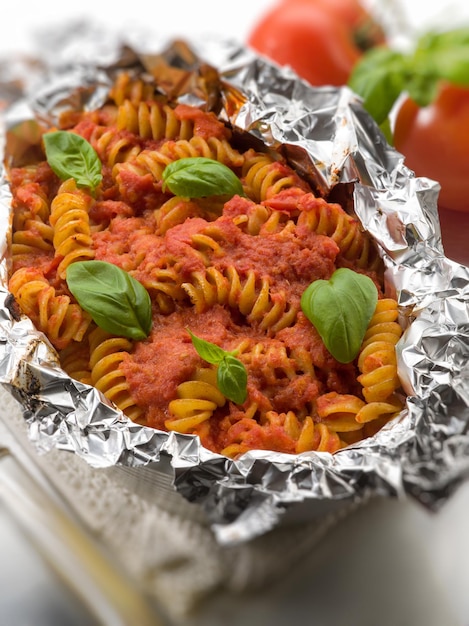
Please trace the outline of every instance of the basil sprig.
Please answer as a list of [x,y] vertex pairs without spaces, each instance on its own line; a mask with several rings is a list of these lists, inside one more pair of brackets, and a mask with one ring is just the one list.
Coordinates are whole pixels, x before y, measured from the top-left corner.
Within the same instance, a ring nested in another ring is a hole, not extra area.
[[163,172],[163,191],[167,188],[175,195],[190,198],[198,198],[219,195],[244,195],[244,191],[239,177],[228,167],[222,163],[212,159],[203,157],[190,157],[177,160],[167,165]]
[[418,38],[413,49],[405,53],[386,47],[376,47],[367,51],[355,66],[349,80],[349,87],[362,97],[364,106],[378,124],[384,124],[399,96],[405,92],[421,107],[429,105],[435,98],[440,80],[445,80],[459,86],[469,86],[469,28],[465,27],[444,32],[426,32]]
[[142,284],[122,269],[108,262],[95,260],[73,262],[68,266],[66,276],[68,287],[81,307],[90,314],[95,323],[109,333],[137,340],[143,339],[149,335],[151,329],[152,319],[151,299],[147,291]]
[[369,277],[346,268],[340,268],[335,271],[329,280],[317,280],[310,284],[303,294],[301,300],[302,311],[315,327],[332,356],[341,363],[349,363],[357,356],[369,323],[374,313],[378,298],[376,286]]
[[89,142],[76,133],[64,131],[55,131],[44,134],[43,138],[47,161],[52,169],[60,179],[65,180],[72,178],[76,181],[77,186],[89,188],[94,192],[102,180],[102,168],[100,160],[96,152]]
[[217,384],[218,388],[225,397],[237,404],[243,404],[247,396],[247,372],[243,363],[235,357],[236,351],[229,352],[210,342],[196,336],[188,329],[193,344],[200,357],[211,364],[217,365]]

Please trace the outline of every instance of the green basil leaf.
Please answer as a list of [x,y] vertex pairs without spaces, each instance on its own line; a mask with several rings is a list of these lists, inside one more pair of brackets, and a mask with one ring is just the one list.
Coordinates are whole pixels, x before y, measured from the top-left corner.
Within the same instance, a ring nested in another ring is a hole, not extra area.
[[407,85],[407,92],[410,98],[421,107],[425,107],[429,104],[436,98],[441,78],[434,73],[425,73],[425,71],[422,67],[421,72],[416,69]]
[[215,160],[203,157],[189,157],[177,160],[167,165],[163,173],[163,190],[167,187],[173,194],[184,197],[195,198],[219,195],[244,195],[243,187],[239,178],[229,167]]
[[218,366],[217,375],[217,382],[219,390],[230,400],[238,404],[243,404],[247,396],[247,372],[245,366],[239,359],[228,353]]
[[233,355],[237,351],[229,352],[224,350],[215,344],[202,339],[195,335],[188,329],[193,344],[199,356],[209,363],[217,365],[217,384],[218,388],[223,395],[230,400],[238,404],[242,404],[246,400],[247,394],[247,372],[243,363]]
[[440,55],[451,54],[462,57],[466,56],[469,45],[469,28],[464,27],[462,28],[445,31],[430,31],[422,34],[416,43],[414,57],[419,62],[426,59],[437,60]]
[[420,107],[428,106],[436,97],[441,79],[463,86],[469,85],[469,29],[465,28],[444,32],[426,32],[417,41],[414,52],[408,56],[408,64],[411,69],[406,88],[409,95]]
[[358,354],[369,323],[374,313],[378,298],[376,286],[368,276],[360,274],[346,268],[340,268],[334,272],[330,280],[318,280],[310,284],[303,294],[301,300],[302,311],[315,327],[332,356],[341,363],[350,363]]
[[43,137],[46,155],[47,160],[53,171],[63,180],[74,178],[78,187],[87,187],[94,191],[102,181],[101,162],[96,152],[89,142],[76,133],[64,131],[55,131],[53,132],[45,133]]
[[370,49],[362,57],[353,70],[349,80],[349,87],[362,97],[365,108],[378,124],[382,124],[400,95],[405,92],[422,108],[435,100],[439,87],[439,83],[443,80],[464,87],[469,86],[469,27],[437,32],[432,31],[423,33],[415,43],[414,49],[406,54],[383,46]]
[[82,308],[90,314],[96,324],[108,332],[116,335],[138,340],[144,339],[150,333],[152,321],[152,310],[150,297],[143,285],[122,269],[108,262],[94,260],[71,263],[67,269],[66,279],[70,291]]
[[194,346],[196,350],[200,357],[209,363],[217,365],[222,361],[225,356],[226,356],[227,352],[215,344],[214,344],[196,336],[188,329],[190,335]]
[[412,77],[407,86],[408,94],[421,106],[427,106],[435,99],[441,79],[463,87],[469,85],[469,42],[462,46],[449,46],[445,48],[433,48],[421,50],[417,50],[412,61],[414,69]]
[[367,52],[355,66],[348,83],[351,89],[363,99],[363,105],[378,124],[382,124],[390,112],[398,97],[405,88],[408,75],[407,61],[404,54],[384,47],[378,47]]
[[442,51],[435,56],[435,65],[438,74],[441,78],[458,85],[463,86],[469,85],[469,43],[465,48],[461,48]]

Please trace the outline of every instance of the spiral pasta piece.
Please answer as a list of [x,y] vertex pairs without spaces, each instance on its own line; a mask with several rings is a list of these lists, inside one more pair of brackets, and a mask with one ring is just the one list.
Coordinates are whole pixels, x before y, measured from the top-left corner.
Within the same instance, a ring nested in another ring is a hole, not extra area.
[[179,118],[171,106],[154,101],[148,102],[143,101],[133,102],[130,100],[126,100],[119,106],[117,118],[117,126],[118,130],[126,130],[139,136],[144,139],[151,139],[155,140],[168,139],[190,139],[193,135],[193,124],[192,120]]
[[89,335],[91,381],[94,387],[101,391],[105,397],[115,404],[122,412],[135,422],[139,422],[142,415],[142,410],[133,400],[127,380],[119,366],[132,348],[132,342],[126,338],[114,336],[100,328],[96,328]]
[[21,230],[15,230],[12,236],[12,243],[11,248],[13,264],[15,264],[20,256],[33,254],[36,252],[53,252],[54,248],[53,243],[54,232],[52,227],[38,218],[36,219],[29,219],[25,221]]
[[154,83],[145,81],[144,79],[134,76],[127,72],[120,72],[117,76],[109,93],[109,97],[118,106],[122,105],[125,101],[129,101],[134,107],[143,101],[151,100],[155,93],[155,87]]
[[289,355],[286,347],[280,342],[272,341],[266,342],[258,342],[253,345],[246,346],[242,342],[238,350],[238,358],[248,366],[252,366],[261,373],[265,381],[268,386],[276,386],[278,382],[286,379],[293,380],[297,375],[297,364]]
[[297,454],[309,451],[319,451],[332,453],[342,448],[343,444],[340,439],[337,433],[331,430],[326,424],[314,422],[310,415],[304,419],[295,450]]
[[233,218],[233,223],[237,226],[244,232],[252,236],[258,235],[263,227],[268,221],[272,213],[272,212],[269,208],[259,204],[254,204],[244,213],[238,215]]
[[54,231],[53,242],[56,256],[62,258],[58,266],[58,274],[61,278],[65,278],[67,268],[72,262],[94,259],[94,253],[88,213],[93,198],[77,188],[74,180],[70,179],[61,185],[56,196],[52,202],[51,209],[50,222]]
[[247,213],[235,217],[233,221],[242,231],[252,236],[261,235],[265,235],[271,233],[294,233],[296,225],[294,220],[288,215],[281,211],[273,210],[269,207],[256,204]]
[[246,276],[243,280],[234,266],[230,266],[223,272],[214,267],[208,267],[204,272],[196,271],[191,274],[191,282],[182,283],[182,288],[186,291],[197,311],[201,312],[216,304],[224,304],[237,309],[246,316],[249,322],[259,324],[259,328],[264,331],[275,332],[293,324],[299,309],[297,305],[288,303],[283,292],[271,293],[268,277],[257,278],[256,273],[252,270],[248,271]]
[[291,452],[297,454],[314,451],[334,453],[345,445],[337,433],[330,429],[326,424],[314,422],[311,416],[307,416],[300,421],[294,411],[279,413],[269,410],[264,417],[262,423],[258,423],[255,419],[243,418],[234,424],[228,431],[226,444],[221,453],[228,457],[234,458],[253,448],[275,448],[277,444],[283,447],[288,447]]
[[161,182],[166,166],[179,159],[189,157],[202,157],[211,158],[231,167],[239,166],[243,161],[243,157],[237,150],[233,149],[227,140],[213,137],[206,140],[198,135],[187,140],[167,141],[158,149],[144,149],[133,158],[127,159],[125,163],[118,165],[112,174],[116,179],[124,169],[138,176],[151,175],[155,181]]
[[181,433],[187,433],[194,432],[202,423],[207,421],[218,407],[223,407],[227,399],[218,389],[216,381],[216,369],[206,368],[198,368],[195,373],[193,379],[180,383],[177,388],[178,398],[170,402],[168,406],[171,417],[165,421],[165,427],[169,430],[174,430]]
[[148,149],[144,149],[137,154],[134,158],[129,159],[124,162],[116,164],[112,171],[113,178],[125,189],[126,183],[120,181],[127,172],[138,177],[144,177],[149,175],[156,181],[162,182],[163,172],[167,165],[171,163],[171,159],[158,150]]
[[19,268],[11,277],[9,283],[9,289],[17,301],[20,308],[33,322],[39,330],[45,333],[53,345],[59,350],[66,348],[71,341],[81,342],[91,322],[91,318],[77,303],[72,303],[70,297],[66,295],[57,295],[55,290],[39,270],[32,268]]
[[359,430],[363,427],[357,420],[356,416],[366,404],[362,399],[352,394],[346,394],[334,392],[330,392],[320,396],[317,400],[317,412],[320,422],[327,425],[330,430],[341,433]]
[[156,233],[163,235],[176,225],[181,224],[188,218],[198,215],[199,211],[199,205],[192,201],[178,196],[173,196],[167,200],[154,212],[157,228]]
[[141,147],[132,134],[123,132],[117,132],[114,127],[97,126],[90,135],[89,141],[97,153],[101,161],[112,168],[117,164],[132,161],[141,151]]
[[174,311],[176,303],[185,300],[186,294],[182,286],[182,278],[175,262],[170,258],[168,259],[163,259],[157,264],[149,262],[144,265],[139,272],[132,272],[151,295],[153,300],[157,306],[157,309],[160,314],[167,315]]
[[216,228],[212,229],[208,227],[201,232],[192,235],[191,240],[191,248],[198,253],[197,256],[203,261],[206,266],[211,266],[213,258],[221,258],[224,256],[223,241],[223,236],[218,232]]
[[376,269],[380,266],[381,260],[370,238],[363,233],[358,220],[347,214],[339,204],[329,203],[320,198],[314,198],[298,216],[297,227],[305,227],[318,234],[327,236],[334,240],[338,246],[341,254],[348,260],[356,262],[357,266],[361,268]]
[[36,172],[36,168],[30,166],[30,171],[28,170],[24,175],[25,182],[15,191],[15,210],[13,216],[13,231],[25,230],[27,221],[38,221],[47,224],[49,219],[50,211],[50,204],[45,190],[41,188],[40,184],[32,180],[30,182],[28,174],[34,178]]
[[275,160],[267,154],[259,153],[245,154],[245,160],[242,169],[242,175],[243,185],[246,195],[256,202],[261,202],[278,194],[281,190],[293,187],[305,187],[304,183],[294,171],[294,170],[281,162]]
[[402,329],[398,321],[398,302],[390,298],[383,298],[378,301],[374,315],[370,321],[358,358],[358,367],[361,374],[356,378],[363,387],[363,395],[367,403],[356,416],[358,422],[365,423],[381,416],[395,414],[402,408],[404,402],[395,394],[401,385],[399,380],[397,368],[396,345],[402,334]]
[[186,139],[181,139],[177,141],[167,141],[161,147],[159,152],[171,162],[184,158],[197,157],[209,158],[218,161],[231,168],[236,168],[241,167],[244,163],[244,157],[239,151],[232,147],[231,143],[225,138],[212,137],[206,138],[197,135]]

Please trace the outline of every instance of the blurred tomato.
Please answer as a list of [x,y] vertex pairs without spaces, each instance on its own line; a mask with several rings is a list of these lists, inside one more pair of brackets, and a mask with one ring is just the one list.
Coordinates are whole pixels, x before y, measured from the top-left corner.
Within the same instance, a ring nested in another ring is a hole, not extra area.
[[406,99],[396,113],[394,136],[395,148],[404,155],[406,165],[418,175],[432,178],[440,183],[439,206],[456,211],[469,211],[469,89],[450,84],[446,82],[441,82],[436,97],[432,103],[424,107],[419,107],[412,99]]
[[354,66],[361,57],[364,50],[384,42],[385,38],[381,28],[357,0],[281,0],[268,11],[254,27],[248,36],[247,43],[256,51],[281,65],[288,65],[300,76],[314,85],[342,85],[346,83]]
[[333,14],[350,28],[352,32],[353,41],[360,51],[365,51],[380,44],[386,43],[386,38],[385,33],[382,27],[359,0],[283,0],[284,3],[300,2],[319,5]]
[[438,202],[443,244],[447,255],[455,261],[469,264],[469,248],[467,244],[467,234],[469,230],[469,88],[463,88],[442,81],[434,101],[426,107],[420,107],[408,97],[398,109],[395,122],[394,141],[396,149],[404,155],[406,165],[415,172],[417,176],[428,177],[440,183],[441,187]]

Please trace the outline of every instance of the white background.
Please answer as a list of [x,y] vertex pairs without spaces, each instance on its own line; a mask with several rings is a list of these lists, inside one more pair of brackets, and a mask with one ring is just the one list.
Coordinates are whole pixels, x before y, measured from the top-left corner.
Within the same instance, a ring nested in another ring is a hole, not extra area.
[[[281,626],[290,622],[330,626],[464,626],[469,626],[469,487],[466,483],[437,516],[431,516],[411,503],[378,503],[360,511],[330,534],[321,547],[323,566],[319,571],[306,567],[301,583],[286,581],[274,609],[264,597],[254,598],[251,606],[239,607],[241,623],[255,623],[259,626]],[[167,2],[134,0],[112,3],[87,0],[55,2],[42,0],[26,1],[3,0],[0,11],[0,56],[7,57],[15,53],[34,50],[34,35],[45,27],[60,30],[70,19],[85,18],[120,29],[126,25],[145,28],[178,36],[212,33],[224,34],[243,42],[255,22],[273,2],[269,0],[238,0],[229,3],[218,0],[174,0]],[[399,34],[398,24],[406,24],[418,30],[434,24],[460,25],[465,18],[469,22],[469,10],[465,1],[402,0],[398,3],[383,0],[373,3],[378,13],[395,26],[395,36]],[[248,621],[255,614],[257,622]]]
[[[155,31],[178,35],[189,35],[209,33],[225,34],[243,41],[258,18],[273,4],[276,0],[238,0],[228,3],[218,0],[173,0],[165,1],[129,0],[113,3],[97,0],[60,1],[50,0],[2,0],[0,12],[0,55],[16,51],[29,51],[32,47],[34,33],[46,26],[58,30],[70,19],[85,18],[120,29],[127,25],[155,29]],[[460,25],[462,19],[469,18],[469,7],[464,0],[362,0],[366,4],[372,7],[397,33],[409,27],[418,29],[437,24]]]

